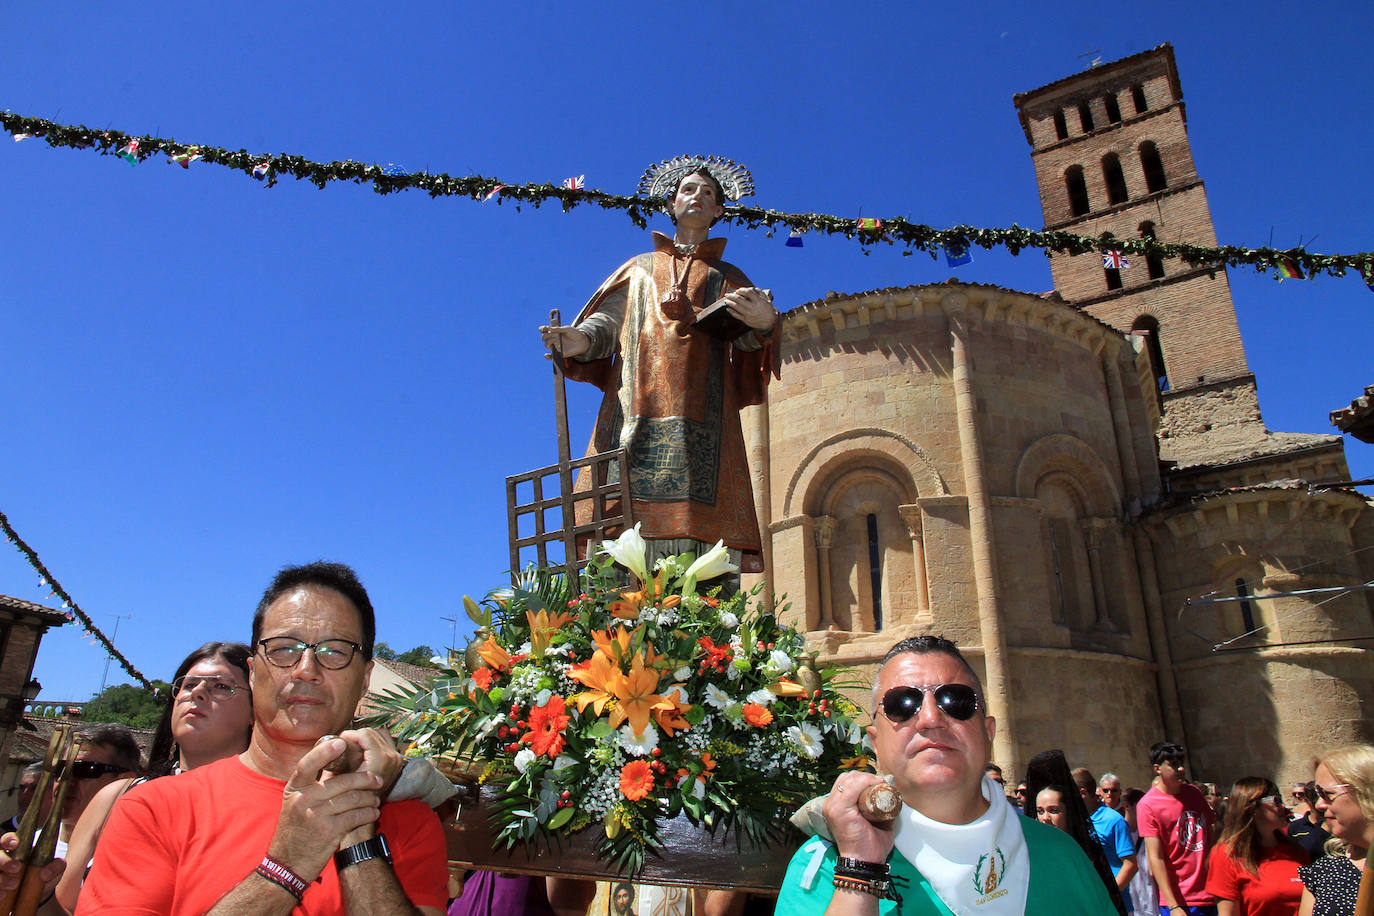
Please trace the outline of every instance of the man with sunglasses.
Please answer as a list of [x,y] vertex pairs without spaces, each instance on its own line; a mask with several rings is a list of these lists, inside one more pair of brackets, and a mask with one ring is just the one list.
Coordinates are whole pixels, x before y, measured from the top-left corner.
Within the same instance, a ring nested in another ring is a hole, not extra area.
[[[385,779],[377,769],[375,734],[347,730],[372,669],[375,617],[369,597],[351,569],[340,564],[321,562],[282,570],[264,594],[253,620],[251,669],[253,731],[247,751],[132,790],[113,809],[78,904],[77,913],[286,914],[297,906],[310,913],[442,914],[448,896],[444,835],[435,815],[423,801],[381,802]],[[324,769],[346,760],[343,773]]]
[[872,773],[842,773],[823,804],[824,828],[793,856],[775,911],[782,916],[897,913],[948,916],[951,912],[989,914],[1105,914],[1115,910],[1090,862],[1068,834],[1017,814],[999,800],[1000,788],[984,775],[997,723],[987,714],[978,678],[953,643],[940,637],[922,636],[899,641],[881,662],[874,688],[875,721],[868,731],[881,770],[888,774],[903,803],[894,823],[874,825],[861,813],[860,793],[884,781]]
[[141,765],[141,751],[130,729],[120,724],[98,724],[83,729],[80,733],[80,747],[72,767],[72,778],[62,809],[60,836],[56,853],[58,858],[64,857],[71,831],[89,803],[100,790],[120,776],[138,773]]
[[1151,788],[1138,803],[1136,813],[1138,832],[1143,840],[1151,874],[1158,886],[1161,916],[1216,916],[1215,899],[1205,889],[1214,815],[1201,791],[1185,779],[1185,748],[1172,742],[1159,742],[1150,749],[1150,760],[1155,776]]

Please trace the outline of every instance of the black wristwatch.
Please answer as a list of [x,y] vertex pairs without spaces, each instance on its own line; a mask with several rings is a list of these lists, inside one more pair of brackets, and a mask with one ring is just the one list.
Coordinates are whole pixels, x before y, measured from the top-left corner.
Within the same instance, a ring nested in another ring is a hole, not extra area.
[[384,859],[388,864],[392,864],[392,855],[384,834],[379,833],[374,837],[358,843],[339,851],[334,854],[334,861],[338,872],[362,862],[377,858]]

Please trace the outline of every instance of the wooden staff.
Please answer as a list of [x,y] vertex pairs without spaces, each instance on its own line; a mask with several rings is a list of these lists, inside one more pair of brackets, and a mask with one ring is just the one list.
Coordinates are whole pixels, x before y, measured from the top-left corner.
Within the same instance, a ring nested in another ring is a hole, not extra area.
[[[73,732],[69,726],[56,726],[51,737],[33,800],[24,813],[17,832],[19,844],[12,857],[23,864],[18,886],[0,899],[0,913],[4,916],[34,916],[43,890],[41,870],[53,860],[64,801],[72,780],[70,763],[73,756]],[[57,786],[52,806],[40,830],[38,822],[41,801],[51,786],[56,773]]]
[[1356,905],[1353,912],[1353,916],[1374,916],[1374,876],[1371,872],[1369,860],[1369,850],[1366,850],[1366,857],[1361,878]]

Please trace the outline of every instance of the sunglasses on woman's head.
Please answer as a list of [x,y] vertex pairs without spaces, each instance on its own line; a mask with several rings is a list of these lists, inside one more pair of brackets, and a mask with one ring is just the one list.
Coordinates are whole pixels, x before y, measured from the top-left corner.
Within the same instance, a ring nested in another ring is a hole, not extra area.
[[938,709],[954,719],[964,721],[971,719],[979,709],[980,701],[976,692],[972,687],[962,684],[941,684],[937,685],[914,685],[893,687],[883,695],[880,704],[883,713],[893,724],[900,724],[910,719],[918,713],[927,695],[932,696]]

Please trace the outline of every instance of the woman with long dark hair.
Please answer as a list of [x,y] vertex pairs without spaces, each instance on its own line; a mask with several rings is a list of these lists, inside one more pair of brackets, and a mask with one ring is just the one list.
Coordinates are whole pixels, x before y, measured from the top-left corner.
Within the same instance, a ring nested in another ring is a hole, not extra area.
[[247,747],[253,721],[248,662],[252,650],[240,643],[210,642],[193,651],[176,670],[150,750],[147,776],[118,780],[104,787],[90,802],[73,830],[67,858],[70,865],[56,887],[57,901],[69,912],[74,911],[89,862],[110,811],[120,796],[138,781],[179,773],[241,752]]
[[1289,813],[1276,783],[1261,777],[1249,776],[1236,780],[1226,801],[1226,813],[1219,842],[1213,849],[1209,860],[1206,891],[1216,897],[1219,916],[1291,916],[1298,912],[1302,892],[1297,869],[1309,862],[1309,854],[1287,836]]

